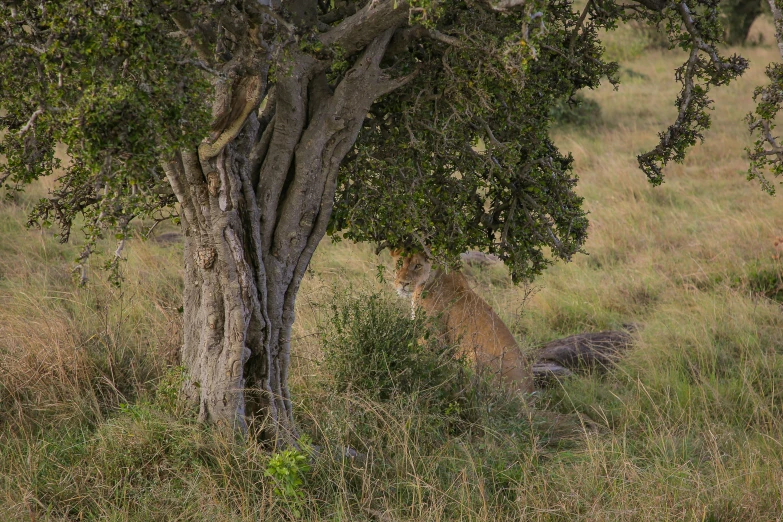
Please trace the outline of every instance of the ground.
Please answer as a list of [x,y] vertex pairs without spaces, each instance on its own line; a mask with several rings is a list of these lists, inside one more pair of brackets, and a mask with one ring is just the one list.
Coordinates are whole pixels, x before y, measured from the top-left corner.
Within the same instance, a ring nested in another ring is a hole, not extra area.
[[[737,84],[715,90],[714,126],[682,165],[669,166],[664,186],[652,188],[636,167],[635,155],[656,143],[656,133],[674,119],[676,90],[672,75],[680,54],[646,46],[652,39],[630,29],[610,36],[606,48],[622,61],[622,85],[616,93],[609,85],[586,95],[600,104],[601,114],[583,127],[558,127],[555,141],[573,154],[591,224],[586,253],[552,267],[530,287],[513,286],[502,266],[467,269],[478,290],[506,321],[527,352],[556,337],[638,323],[637,346],[610,375],[575,378],[539,395],[531,411],[492,397],[493,409],[455,427],[451,411],[433,411],[412,396],[379,402],[358,391],[333,389],[322,361],[330,303],[373,293],[390,294],[391,262],[386,254],[376,258],[371,246],[325,241],[318,249],[300,295],[293,344],[293,388],[303,432],[321,448],[300,465],[291,454],[271,458],[264,450],[194,424],[177,397],[182,247],[165,227],[153,234],[163,239],[131,244],[122,289],[111,288],[94,261],[88,287],[76,288],[71,272],[79,245],[58,245],[51,232],[24,229],[26,211],[46,184],[0,206],[0,510],[8,520],[110,519],[115,520],[278,520],[783,520],[783,308],[783,270],[774,241],[783,234],[783,206],[746,179],[744,147],[751,142],[742,118],[752,107],[752,88],[764,82],[763,68],[777,56],[767,20],[760,20],[750,40],[762,43],[737,50],[751,60],[751,68]],[[341,459],[345,446],[357,447],[363,455]],[[286,472],[302,482],[284,482]]]

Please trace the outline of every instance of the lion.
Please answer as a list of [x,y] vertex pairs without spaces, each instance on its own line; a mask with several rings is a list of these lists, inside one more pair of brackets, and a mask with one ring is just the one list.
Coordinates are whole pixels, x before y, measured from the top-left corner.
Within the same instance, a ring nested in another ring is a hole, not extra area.
[[[414,319],[417,307],[421,307],[429,316],[440,319],[443,334],[447,342],[458,343],[461,353],[475,362],[479,368],[489,368],[517,390],[529,393],[533,392],[533,376],[531,367],[524,358],[512,333],[489,305],[473,291],[464,275],[458,271],[433,270],[432,262],[424,255],[416,253],[403,257],[395,276],[394,286],[399,296],[410,299]],[[401,257],[401,253],[396,251],[391,253],[395,261]]]

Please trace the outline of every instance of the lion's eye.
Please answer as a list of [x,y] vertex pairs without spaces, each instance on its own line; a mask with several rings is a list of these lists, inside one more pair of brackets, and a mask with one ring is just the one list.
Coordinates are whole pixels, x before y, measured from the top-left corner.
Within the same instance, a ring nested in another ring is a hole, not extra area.
[[422,265],[420,264],[416,264],[414,268],[414,270],[418,271],[419,270],[421,269]]

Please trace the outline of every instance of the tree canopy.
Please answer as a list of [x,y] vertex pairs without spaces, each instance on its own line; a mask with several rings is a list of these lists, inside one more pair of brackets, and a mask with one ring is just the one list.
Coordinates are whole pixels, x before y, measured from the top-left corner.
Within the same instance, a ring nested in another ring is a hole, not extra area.
[[[547,263],[546,251],[567,260],[584,242],[587,222],[576,193],[571,158],[557,150],[548,135],[551,106],[582,88],[595,88],[603,78],[616,82],[616,64],[604,62],[597,31],[634,19],[664,25],[673,43],[690,53],[676,77],[682,83],[677,120],[660,136],[659,146],[639,158],[641,168],[655,184],[662,180],[661,167],[671,160],[679,161],[709,125],[709,88],[733,80],[748,65],[741,57],[722,57],[717,46],[722,34],[716,1],[638,1],[628,5],[612,1],[590,0],[580,12],[570,1],[449,1],[416,3],[394,2],[383,16],[402,20],[393,37],[382,63],[387,75],[410,80],[374,102],[355,146],[341,167],[331,232],[344,231],[347,238],[418,249],[451,259],[459,252],[472,247],[501,255],[517,278],[537,274]],[[210,105],[218,82],[242,90],[242,72],[254,68],[270,70],[265,95],[273,92],[277,78],[288,73],[281,64],[290,48],[309,54],[328,68],[326,89],[339,84],[360,49],[340,44],[364,11],[367,25],[379,23],[366,2],[293,2],[279,6],[254,1],[208,2],[195,0],[116,2],[3,2],[0,72],[0,105],[7,111],[1,120],[6,132],[0,150],[8,159],[0,169],[0,181],[17,187],[55,169],[54,144],[64,142],[72,159],[51,197],[39,204],[32,217],[43,222],[58,221],[66,241],[75,215],[84,214],[91,238],[112,227],[122,236],[134,216],[169,216],[175,200],[160,166],[162,158],[209,135]],[[248,45],[247,39],[270,51],[237,64],[233,46]]]

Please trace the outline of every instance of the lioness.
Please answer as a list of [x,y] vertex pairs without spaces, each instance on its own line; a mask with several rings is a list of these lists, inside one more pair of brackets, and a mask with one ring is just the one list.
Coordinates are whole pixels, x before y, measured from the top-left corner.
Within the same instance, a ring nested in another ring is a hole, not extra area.
[[[414,254],[403,258],[401,266],[397,271],[394,286],[400,296],[411,299],[413,315],[419,305],[432,317],[439,317],[443,325],[443,332],[448,342],[459,342],[461,351],[468,357],[474,359],[478,366],[491,369],[517,389],[528,393],[533,391],[533,379],[531,367],[525,360],[511,332],[488,304],[471,289],[464,275],[456,270],[448,272],[438,269],[433,270],[431,261],[421,254]],[[400,256],[400,252],[391,252],[396,261]]]

